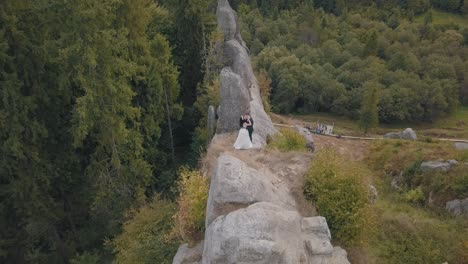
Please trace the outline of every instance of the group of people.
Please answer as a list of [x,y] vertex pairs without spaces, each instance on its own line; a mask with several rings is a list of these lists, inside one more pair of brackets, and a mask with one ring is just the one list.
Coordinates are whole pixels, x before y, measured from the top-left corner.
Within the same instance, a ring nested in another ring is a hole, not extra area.
[[253,135],[253,126],[254,122],[252,117],[251,117],[249,113],[247,113],[240,117],[239,122],[240,128],[238,136],[234,144],[234,148],[237,149],[248,149],[252,148],[253,144],[252,133]]

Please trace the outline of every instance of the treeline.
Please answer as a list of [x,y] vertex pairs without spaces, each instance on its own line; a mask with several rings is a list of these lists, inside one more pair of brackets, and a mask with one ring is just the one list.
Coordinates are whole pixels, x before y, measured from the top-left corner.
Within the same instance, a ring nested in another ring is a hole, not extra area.
[[[452,24],[439,26],[433,25],[431,10],[424,14],[424,22],[417,23],[401,8],[395,6],[391,9],[379,9],[376,5],[356,8],[348,4],[341,6],[340,16],[326,12],[321,8],[314,8],[306,3],[299,7],[281,11],[278,15],[270,14],[264,15],[260,9],[250,5],[239,5],[242,34],[250,49],[257,71],[264,72],[271,81],[271,100],[272,110],[280,113],[303,112],[331,112],[342,115],[358,118],[363,105],[365,91],[372,87],[378,88],[378,118],[383,122],[432,120],[451,112],[461,103],[468,104],[468,30],[465,25]],[[315,1],[316,6],[321,1]]]
[[0,263],[69,263],[106,263],[112,260],[112,248],[104,247],[104,239],[111,239],[121,232],[126,210],[144,205],[157,192],[168,198],[176,195],[172,190],[178,166],[187,162],[187,147],[200,115],[193,106],[197,98],[197,90],[204,77],[204,48],[214,26],[213,1],[181,1],[125,0],[32,1],[2,0],[0,6]]
[[394,8],[399,8],[405,11],[409,16],[420,14],[425,12],[432,7],[439,8],[450,12],[468,14],[468,1],[464,0],[233,0],[229,2],[236,10],[242,3],[258,9],[265,15],[278,15],[278,12],[282,10],[293,9],[302,6],[312,6],[316,8],[320,8],[329,13],[331,12],[339,16],[347,7],[359,8],[367,6],[373,6],[381,10],[390,10]]

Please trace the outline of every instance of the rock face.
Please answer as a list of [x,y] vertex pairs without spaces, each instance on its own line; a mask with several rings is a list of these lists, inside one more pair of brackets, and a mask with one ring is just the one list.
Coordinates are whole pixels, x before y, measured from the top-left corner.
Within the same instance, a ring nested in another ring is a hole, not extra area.
[[454,143],[454,147],[459,150],[468,150],[468,143],[459,142],[455,142],[457,143]]
[[203,250],[204,241],[202,241],[194,247],[189,249],[188,244],[184,244],[180,246],[173,260],[173,264],[200,264],[201,262]]
[[417,140],[417,136],[413,129],[409,128],[407,128],[403,131],[399,132],[391,132],[384,135],[384,138],[398,139],[411,140]]
[[439,171],[446,172],[448,171],[454,166],[459,163],[455,160],[446,160],[448,161],[441,160],[438,160],[434,161],[430,161],[422,162],[420,167],[421,171],[425,172],[430,171]]
[[446,210],[455,215],[463,215],[468,216],[468,198],[466,198],[462,200],[457,199],[450,201],[446,203]]
[[294,208],[295,202],[284,185],[275,186],[271,183],[275,180],[264,176],[256,170],[247,166],[244,162],[234,157],[226,155],[221,155],[218,159],[217,167],[215,172],[211,179],[210,187],[207,205],[206,221],[205,226],[207,226],[217,217],[222,214],[227,210],[238,207],[240,205],[246,206],[260,201],[271,202],[280,205],[285,208]]
[[222,263],[227,264],[247,263],[264,264],[328,263],[345,264],[349,263],[346,251],[338,247],[333,247],[330,241],[331,235],[325,218],[320,216],[312,217],[302,217],[296,209],[296,203],[289,190],[271,175],[267,176],[252,168],[242,161],[232,156],[224,154],[218,158],[216,168],[211,180],[207,208],[205,239],[201,263],[206,264]]
[[219,263],[229,264],[242,263],[289,264],[304,263],[349,263],[346,257],[346,253],[340,248],[334,248],[330,242],[330,233],[325,219],[321,217],[302,218],[296,211],[288,211],[277,205],[266,202],[259,202],[244,208],[216,218],[206,231],[202,264]]
[[265,145],[267,136],[277,133],[269,117],[264,110],[263,105],[258,86],[258,82],[253,72],[247,47],[242,39],[236,13],[230,6],[227,0],[218,0],[217,17],[218,24],[224,35],[224,58],[225,66],[221,72],[220,81],[220,105],[218,113],[219,117],[217,129],[217,133],[222,133],[239,130],[239,117],[249,111],[254,121],[254,133],[259,134],[261,139],[261,143]]
[[[217,128],[217,133],[222,133],[239,130],[239,118],[250,109],[250,97],[248,89],[244,84],[240,76],[229,67],[226,67],[222,69],[220,77],[220,105],[218,114],[219,116]],[[254,122],[254,130],[257,126],[257,124],[255,116],[253,116]]]

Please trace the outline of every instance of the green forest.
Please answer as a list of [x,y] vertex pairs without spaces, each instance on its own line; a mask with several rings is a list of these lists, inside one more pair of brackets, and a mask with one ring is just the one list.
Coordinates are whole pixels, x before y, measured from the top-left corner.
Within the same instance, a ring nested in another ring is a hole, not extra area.
[[[218,75],[222,65],[220,58],[222,37],[216,27],[216,0],[1,0],[0,9],[0,263],[171,263],[179,242],[187,239],[170,235],[180,195],[193,193],[207,186],[192,186],[185,180],[196,166],[207,142],[206,111],[208,106],[217,104]],[[468,105],[468,0],[351,0],[247,0],[229,2],[238,12],[243,37],[249,48],[267,108],[279,114],[326,112],[361,120],[366,131],[378,122],[389,123],[404,121],[430,122],[448,115],[462,105]],[[204,229],[198,225],[189,227],[196,230]]]

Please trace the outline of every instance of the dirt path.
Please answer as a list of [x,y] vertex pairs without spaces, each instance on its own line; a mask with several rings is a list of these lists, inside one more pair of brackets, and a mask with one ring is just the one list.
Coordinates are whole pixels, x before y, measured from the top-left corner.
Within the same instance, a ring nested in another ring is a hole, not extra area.
[[210,177],[215,172],[217,159],[222,154],[228,154],[241,160],[251,168],[255,169],[259,172],[259,176],[269,177],[274,186],[285,185],[296,202],[296,209],[303,217],[316,216],[317,213],[313,205],[304,198],[303,191],[304,177],[310,165],[313,155],[312,153],[302,152],[281,152],[267,148],[260,149],[240,150],[235,150],[232,145],[237,135],[233,132],[215,136],[209,147],[207,152],[201,163],[202,172],[205,176]]

